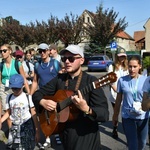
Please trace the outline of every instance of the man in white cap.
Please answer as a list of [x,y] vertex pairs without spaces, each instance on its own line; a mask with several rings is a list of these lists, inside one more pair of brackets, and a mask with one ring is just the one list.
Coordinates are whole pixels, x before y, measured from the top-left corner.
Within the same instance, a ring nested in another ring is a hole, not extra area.
[[41,61],[37,62],[35,65],[35,73],[33,79],[32,87],[31,89],[31,93],[30,93],[31,95],[35,92],[39,85],[39,89],[40,88],[43,86],[49,81],[56,76],[57,76],[58,73],[60,69],[59,64],[60,63],[56,60],[50,58],[49,55],[50,55],[49,46],[45,43],[41,43],[38,47],[38,51],[41,56]]
[[[94,89],[92,82],[97,80],[97,78],[86,73],[82,71],[82,67],[81,66],[84,62],[84,57],[83,50],[77,45],[70,45],[60,52],[61,58],[64,63],[65,67],[67,73],[60,74],[47,83],[47,84],[33,94],[33,101],[38,112],[40,112],[44,109],[49,111],[55,115],[55,119],[51,121],[48,125],[49,128],[54,128],[51,126],[54,120],[55,125],[59,127],[60,123],[59,122],[67,118],[68,119],[65,123],[65,126],[63,130],[59,132],[63,146],[65,150],[77,149],[84,150],[88,149],[89,150],[101,150],[100,137],[98,122],[103,122],[108,120],[109,116],[107,99],[102,88]],[[52,97],[47,99],[43,96],[54,96],[58,95],[58,101]],[[43,131],[47,134],[50,130],[45,131],[45,128],[41,125]],[[69,113],[69,116],[72,116],[72,119],[67,117],[67,113]],[[57,102],[63,97],[62,103]],[[65,109],[66,111],[65,116],[62,116]],[[69,112],[67,106],[70,106]],[[44,117],[41,113],[40,117]],[[49,120],[45,120],[46,124]],[[69,93],[70,89],[72,92]],[[49,117],[51,118],[51,114]],[[49,133],[52,134],[54,133]]]
[[[57,60],[53,59],[50,57],[48,56],[50,56],[50,52],[49,47],[46,43],[41,43],[38,47],[38,51],[41,56],[41,61],[35,63],[34,70],[34,75],[31,88],[31,94],[30,92],[31,96],[38,88],[38,87],[40,88],[45,85],[48,81],[52,80],[55,76],[57,76],[58,73],[60,69],[59,62]],[[46,142],[44,143],[45,145],[43,146],[48,147],[50,146],[50,138],[46,138]]]

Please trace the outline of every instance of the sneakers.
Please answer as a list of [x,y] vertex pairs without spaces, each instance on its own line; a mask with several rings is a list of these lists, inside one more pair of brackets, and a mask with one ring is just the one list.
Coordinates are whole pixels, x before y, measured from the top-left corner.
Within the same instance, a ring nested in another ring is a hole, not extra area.
[[8,142],[8,140],[5,135],[4,131],[0,130],[0,141],[4,142],[6,145]]
[[45,150],[51,147],[51,143],[46,141],[43,145]]
[[44,146],[40,143],[37,143],[37,148],[38,146],[39,150],[45,150]]
[[118,137],[117,127],[115,127],[113,128],[112,137],[115,139],[119,138]]
[[12,143],[9,143],[6,145],[7,149],[12,149]]

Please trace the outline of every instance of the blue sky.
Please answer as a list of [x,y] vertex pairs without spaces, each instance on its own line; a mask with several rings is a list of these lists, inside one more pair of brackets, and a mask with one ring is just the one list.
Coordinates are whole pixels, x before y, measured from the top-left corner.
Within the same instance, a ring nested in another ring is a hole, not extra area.
[[71,11],[74,15],[81,15],[84,10],[86,9],[93,12],[96,12],[96,9],[102,2],[104,9],[110,8],[109,9],[113,8],[115,12],[119,12],[118,19],[121,18],[126,17],[126,22],[128,22],[128,27],[126,28],[126,32],[133,37],[134,30],[135,31],[144,30],[143,26],[150,17],[150,10],[149,8],[150,4],[150,0],[0,0],[0,18],[4,18],[8,16],[12,16],[13,18],[18,20],[21,24],[25,24],[30,22],[30,21],[34,22],[35,20],[42,21],[42,20],[47,21],[50,17],[50,15],[56,16],[60,19],[64,17],[66,13],[70,14]]

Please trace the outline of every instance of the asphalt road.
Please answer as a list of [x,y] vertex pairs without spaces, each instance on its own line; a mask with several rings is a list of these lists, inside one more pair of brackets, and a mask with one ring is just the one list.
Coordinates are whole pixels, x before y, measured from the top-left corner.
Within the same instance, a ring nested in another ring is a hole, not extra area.
[[[113,112],[111,104],[108,99],[108,101],[109,111],[110,112],[109,119],[110,120],[105,123],[103,123],[99,124],[99,128],[101,139],[101,143],[103,150],[127,150],[126,141],[126,139],[123,132],[121,121],[121,117],[119,115],[119,123],[118,132],[119,138],[117,140],[112,138],[112,118]],[[56,142],[54,135],[52,137],[51,135],[52,143],[52,147],[50,148],[47,149],[49,150],[64,150],[62,146],[63,145],[57,145]],[[94,75],[99,78],[100,77],[106,74],[106,72],[90,72],[90,74]],[[109,96],[110,92],[108,86],[107,86],[103,87],[103,88],[107,98],[107,100]],[[5,150],[5,144],[1,142],[0,143],[0,150]],[[7,130],[7,124],[3,125],[3,126],[2,130],[6,132]],[[45,138],[41,131],[41,142],[44,142],[45,140]],[[145,149],[145,150],[149,150],[149,148],[148,143]],[[88,68],[84,67],[83,66],[83,70],[85,70]],[[38,150],[37,146],[35,149],[36,150]]]

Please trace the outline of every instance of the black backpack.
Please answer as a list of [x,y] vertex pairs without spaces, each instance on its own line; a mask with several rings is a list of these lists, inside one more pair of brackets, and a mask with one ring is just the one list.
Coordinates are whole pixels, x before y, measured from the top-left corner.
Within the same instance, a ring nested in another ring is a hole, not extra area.
[[[29,61],[25,61],[28,68],[29,69],[28,74],[29,76],[32,72],[30,66]],[[29,80],[33,81],[33,77],[28,77],[27,80]]]

